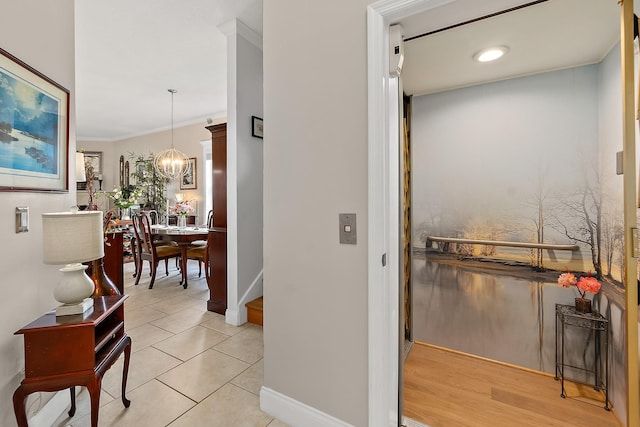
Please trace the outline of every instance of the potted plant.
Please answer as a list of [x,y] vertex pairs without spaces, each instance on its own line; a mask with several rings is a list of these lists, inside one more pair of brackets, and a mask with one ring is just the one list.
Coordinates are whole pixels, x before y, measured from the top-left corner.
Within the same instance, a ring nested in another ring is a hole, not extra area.
[[130,158],[135,165],[134,170],[131,174],[135,181],[136,185],[140,189],[142,193],[140,198],[142,203],[142,208],[148,210],[155,210],[163,213],[167,205],[167,199],[165,196],[165,189],[169,181],[158,174],[154,167],[154,156],[151,152],[147,157],[130,153]]
[[568,288],[572,286],[575,286],[580,296],[575,298],[575,310],[582,313],[589,313],[592,311],[591,306],[591,300],[586,298],[586,293],[595,294],[599,292],[601,285],[595,277],[592,277],[589,271],[586,276],[579,276],[578,278],[571,272],[561,273],[558,279],[558,285]]
[[114,201],[114,205],[120,210],[120,219],[130,219],[129,217],[128,208],[137,203],[137,201],[142,195],[142,190],[137,186],[131,185],[120,187],[115,187],[113,192],[107,196]]

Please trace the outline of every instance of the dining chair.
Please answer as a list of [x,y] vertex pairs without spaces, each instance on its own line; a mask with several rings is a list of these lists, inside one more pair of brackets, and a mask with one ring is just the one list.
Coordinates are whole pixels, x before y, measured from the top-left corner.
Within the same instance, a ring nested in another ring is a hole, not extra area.
[[[191,243],[187,249],[187,260],[197,260],[199,269],[198,277],[201,277],[202,273],[202,267],[204,263],[205,269],[205,276],[208,281],[208,257],[207,240],[199,240]],[[210,228],[213,226],[213,210],[209,210],[207,218],[207,227]]]
[[[136,239],[135,234],[131,237],[131,245],[134,263],[134,270],[133,277],[136,277],[138,273],[137,252],[136,244]],[[157,223],[157,211],[143,210],[139,210],[135,213],[145,213],[149,214],[151,221],[152,225]],[[151,213],[155,211],[155,216]]]
[[214,223],[214,212],[212,208],[211,210],[209,210],[207,218],[207,226],[208,228],[212,228]]
[[189,246],[187,249],[187,260],[197,260],[199,269],[198,273],[198,277],[201,277],[202,273],[202,267],[204,263],[205,277],[208,283],[209,274],[208,264],[209,259],[208,256],[208,242],[203,246]]
[[155,225],[160,223],[160,216],[156,210],[150,209],[152,210],[139,210],[138,213],[144,213],[148,215],[150,220],[151,225]]
[[162,244],[154,240],[151,231],[151,221],[148,215],[144,213],[136,213],[132,218],[134,231],[137,243],[136,245],[137,251],[136,280],[134,285],[138,284],[141,276],[142,266],[145,260],[149,262],[151,279],[150,280],[149,289],[152,289],[155,281],[157,267],[161,260],[165,260],[165,267],[167,277],[168,275],[168,258],[180,258],[181,250],[177,246]]
[[[159,213],[155,210],[146,210],[144,211],[139,211],[140,213],[144,213],[149,217],[151,226],[152,225],[156,225],[161,223],[161,218]],[[158,238],[155,238],[157,236],[154,236],[156,244],[165,245],[170,245],[177,246],[175,242],[168,241],[162,240],[158,235]]]
[[[156,210],[138,210],[137,213],[144,214],[148,215],[150,220],[151,225],[160,224],[160,216]],[[134,263],[135,268],[134,269],[133,277],[136,277],[138,273],[137,252],[136,244],[137,245],[135,234],[131,239],[132,251]],[[168,244],[176,246],[174,242],[169,242],[156,239],[157,244],[161,244],[163,245]],[[176,260],[176,267],[178,264]]]
[[[206,240],[196,240],[190,244],[189,248],[193,248],[204,247],[206,244]],[[209,210],[207,220],[207,228],[211,228],[213,225],[213,210]],[[201,265],[198,267],[201,268]]]

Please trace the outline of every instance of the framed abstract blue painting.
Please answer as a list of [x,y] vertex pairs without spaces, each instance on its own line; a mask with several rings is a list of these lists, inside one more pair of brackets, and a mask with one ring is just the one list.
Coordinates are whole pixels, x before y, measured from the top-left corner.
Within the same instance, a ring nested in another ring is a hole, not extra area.
[[68,190],[69,91],[4,50],[0,49],[0,191],[37,191],[64,192]]

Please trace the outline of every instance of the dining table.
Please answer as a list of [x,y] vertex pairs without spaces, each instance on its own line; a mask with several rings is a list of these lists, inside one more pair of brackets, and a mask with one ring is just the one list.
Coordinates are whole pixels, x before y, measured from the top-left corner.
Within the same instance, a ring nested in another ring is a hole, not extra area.
[[152,235],[156,236],[160,239],[175,242],[181,250],[181,285],[186,289],[188,285],[187,262],[187,248],[195,241],[207,241],[208,229],[205,225],[200,227],[196,226],[182,227],[170,226],[159,224],[151,226]]

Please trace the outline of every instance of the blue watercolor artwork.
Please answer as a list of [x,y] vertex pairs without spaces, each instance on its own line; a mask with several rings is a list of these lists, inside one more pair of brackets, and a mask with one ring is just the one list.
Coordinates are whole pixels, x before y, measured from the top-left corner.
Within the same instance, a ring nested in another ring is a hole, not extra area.
[[0,168],[39,174],[52,175],[58,175],[59,128],[59,117],[60,101],[45,92],[0,68]]

